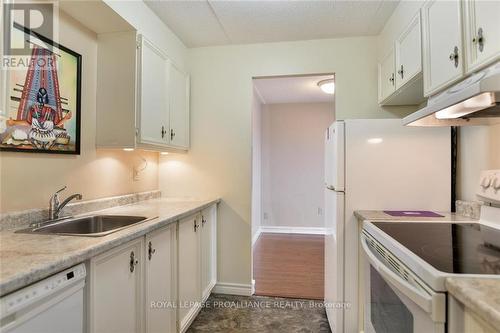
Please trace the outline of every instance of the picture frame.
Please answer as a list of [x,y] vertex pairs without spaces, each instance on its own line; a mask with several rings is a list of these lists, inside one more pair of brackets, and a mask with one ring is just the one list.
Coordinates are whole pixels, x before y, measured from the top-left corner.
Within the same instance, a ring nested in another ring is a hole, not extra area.
[[14,38],[23,38],[32,44],[30,59],[29,65],[24,68],[16,68],[5,71],[6,104],[4,112],[0,116],[0,151],[38,153],[80,155],[81,127],[81,91],[82,55],[46,37],[18,24],[14,24]]

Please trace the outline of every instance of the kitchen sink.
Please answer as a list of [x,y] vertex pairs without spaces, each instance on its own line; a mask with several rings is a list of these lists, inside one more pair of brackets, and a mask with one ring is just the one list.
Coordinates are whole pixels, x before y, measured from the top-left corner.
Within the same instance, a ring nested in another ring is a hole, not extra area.
[[104,236],[136,224],[150,220],[157,217],[132,216],[112,215],[90,215],[92,216],[75,217],[65,218],[46,222],[42,224],[33,226],[27,229],[25,229],[17,232],[28,233],[53,234],[62,235],[85,236]]

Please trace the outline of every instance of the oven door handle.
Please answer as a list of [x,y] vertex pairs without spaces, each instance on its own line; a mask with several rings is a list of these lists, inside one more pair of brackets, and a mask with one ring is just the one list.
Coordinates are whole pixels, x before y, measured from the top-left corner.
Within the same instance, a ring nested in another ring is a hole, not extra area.
[[380,274],[385,280],[423,309],[426,313],[433,313],[433,297],[427,293],[419,290],[406,281],[391,270],[373,254],[366,243],[366,238],[362,233],[361,237],[361,241],[363,249],[370,263]]

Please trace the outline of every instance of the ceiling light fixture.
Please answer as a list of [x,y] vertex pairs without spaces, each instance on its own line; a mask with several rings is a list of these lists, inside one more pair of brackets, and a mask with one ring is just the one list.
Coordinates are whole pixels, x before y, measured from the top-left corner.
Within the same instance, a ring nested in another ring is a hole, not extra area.
[[330,94],[334,94],[335,88],[335,86],[334,79],[325,79],[327,80],[322,80],[317,83],[318,87],[325,93]]

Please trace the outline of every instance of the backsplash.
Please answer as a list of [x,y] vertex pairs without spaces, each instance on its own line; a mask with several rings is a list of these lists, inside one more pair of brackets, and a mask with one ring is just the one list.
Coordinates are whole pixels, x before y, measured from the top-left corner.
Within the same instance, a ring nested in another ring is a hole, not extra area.
[[474,201],[467,201],[457,200],[456,203],[456,213],[463,216],[472,218],[473,219],[479,219],[480,217],[482,202]]
[[[110,197],[84,201],[79,201],[71,203],[62,209],[61,217],[81,214],[89,212],[96,211],[108,208],[130,204],[145,200],[161,198],[161,190],[155,190]],[[28,226],[29,224],[44,221],[48,219],[48,209],[31,209],[20,211],[0,214],[0,230],[14,229]]]

